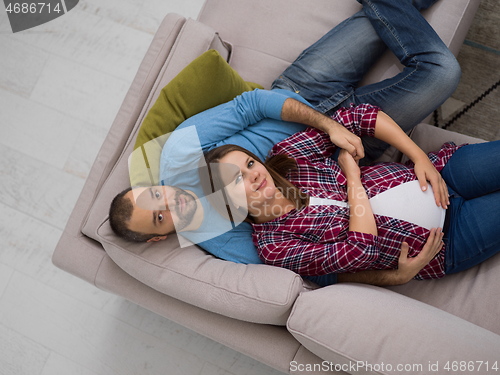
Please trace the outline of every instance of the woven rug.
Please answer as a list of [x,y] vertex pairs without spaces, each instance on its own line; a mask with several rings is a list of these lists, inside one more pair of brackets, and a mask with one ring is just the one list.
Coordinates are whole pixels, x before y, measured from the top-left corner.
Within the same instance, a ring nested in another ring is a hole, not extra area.
[[439,127],[491,141],[500,139],[500,18],[500,0],[482,0],[472,26],[460,51],[458,57],[462,70],[461,82],[452,97],[435,112],[433,120]]

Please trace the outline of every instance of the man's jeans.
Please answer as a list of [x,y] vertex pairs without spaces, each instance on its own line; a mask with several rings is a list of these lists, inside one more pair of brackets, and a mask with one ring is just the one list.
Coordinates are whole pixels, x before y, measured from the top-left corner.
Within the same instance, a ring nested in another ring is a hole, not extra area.
[[[410,0],[365,0],[363,4],[363,10],[357,13],[334,28],[316,43],[304,51],[297,59],[273,84],[273,88],[281,88],[296,91],[312,104],[319,111],[327,114],[350,104],[370,103],[378,106],[398,123],[406,132],[425,118],[451,95],[457,86],[460,76],[460,68],[455,58],[432,28],[420,14],[415,6],[427,7],[435,0],[419,1],[414,7]],[[402,72],[381,82],[361,87],[356,87],[365,74],[386,49],[388,47],[404,66]],[[366,154],[373,160],[388,146],[374,139],[364,140]]]
[[450,198],[450,206],[447,213],[447,219],[448,227],[445,226],[446,260],[446,274],[455,273],[472,267],[482,262],[500,251],[500,157],[500,141],[463,146],[455,153],[441,173],[449,188]]

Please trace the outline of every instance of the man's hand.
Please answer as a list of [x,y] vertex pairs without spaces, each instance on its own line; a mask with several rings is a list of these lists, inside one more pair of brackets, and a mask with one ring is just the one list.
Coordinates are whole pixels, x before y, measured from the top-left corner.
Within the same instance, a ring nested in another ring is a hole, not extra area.
[[327,116],[317,111],[305,104],[291,98],[285,100],[282,110],[281,117],[283,121],[288,121],[295,122],[310,126],[322,131],[328,134],[333,144],[347,151],[356,160],[361,160],[364,156],[364,149],[360,138],[339,123]]
[[442,241],[443,233],[439,227],[438,229],[432,228],[425,245],[417,256],[412,258],[408,257],[409,245],[405,242],[402,244],[397,273],[398,273],[398,278],[401,284],[403,284],[409,281],[419,273],[421,269],[425,267],[439,252],[443,248],[444,242]]
[[361,138],[351,132],[346,128],[339,123],[330,118],[332,122],[326,131],[328,133],[333,144],[345,150],[356,160],[361,160],[365,156],[364,152],[364,148],[362,143]]
[[442,208],[446,209],[450,203],[449,200],[448,189],[446,183],[439,172],[436,169],[426,156],[415,163],[414,171],[418,180],[419,180],[422,191],[426,191],[428,187],[427,182],[431,184],[435,198],[436,204]]

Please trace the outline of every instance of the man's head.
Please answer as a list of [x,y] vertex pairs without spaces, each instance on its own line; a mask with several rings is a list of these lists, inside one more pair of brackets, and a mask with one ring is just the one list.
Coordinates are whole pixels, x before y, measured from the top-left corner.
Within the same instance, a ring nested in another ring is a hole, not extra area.
[[184,190],[170,186],[154,186],[150,187],[144,187],[128,188],[117,195],[112,201],[109,216],[110,224],[114,232],[119,236],[128,240],[138,242],[151,242],[166,239],[168,234],[188,230],[193,222],[198,205],[194,195]]

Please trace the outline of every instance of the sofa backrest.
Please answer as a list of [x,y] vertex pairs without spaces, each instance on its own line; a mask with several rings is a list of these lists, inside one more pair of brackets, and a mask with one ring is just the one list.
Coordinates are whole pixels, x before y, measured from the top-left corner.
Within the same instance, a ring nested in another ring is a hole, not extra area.
[[[357,1],[335,0],[296,1],[284,0],[207,0],[198,18],[200,22],[216,30],[224,41],[231,44],[232,48],[230,63],[247,81],[257,82],[268,89],[273,81],[302,51],[320,38],[334,26],[361,9],[361,5]],[[441,0],[422,13],[452,52],[457,55],[465,37],[478,4],[477,0]],[[374,67],[362,83],[376,82],[393,75],[399,71],[400,65],[392,53],[387,52]],[[475,11],[463,11],[472,7]]]

